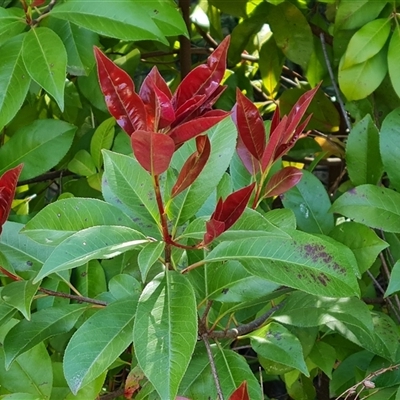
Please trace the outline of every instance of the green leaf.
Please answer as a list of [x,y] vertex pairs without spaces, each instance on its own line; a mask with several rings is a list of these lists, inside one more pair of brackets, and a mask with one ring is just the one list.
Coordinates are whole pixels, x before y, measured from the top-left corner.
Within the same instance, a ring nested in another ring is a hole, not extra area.
[[96,167],[92,158],[89,152],[83,149],[81,149],[75,154],[74,158],[70,161],[68,165],[68,169],[75,174],[87,177],[92,175],[96,173]]
[[334,218],[327,213],[331,205],[327,192],[320,181],[310,172],[303,170],[303,176],[300,182],[294,187],[281,196],[284,207],[290,209],[295,213],[298,226],[300,229],[309,233],[318,233],[327,234],[334,228]]
[[0,399],[3,400],[42,400],[37,395],[28,393],[11,393],[13,394],[1,395]]
[[[2,56],[0,60],[0,128],[2,129],[5,125],[9,123],[20,109],[25,99],[31,80],[27,72],[22,59],[22,43],[25,35],[19,35],[14,38],[6,42],[0,49]],[[0,24],[1,22],[1,9],[0,10]]]
[[118,274],[111,279],[109,283],[109,290],[112,295],[118,300],[127,299],[135,300],[137,302],[142,291],[142,287],[138,280],[136,280],[133,276],[126,274]]
[[71,390],[75,395],[79,389],[91,382],[109,368],[109,367],[128,346],[132,340],[132,332],[133,320],[135,313],[136,301],[129,299],[125,299],[112,303],[103,309],[97,312],[81,325],[72,337],[66,349],[64,359],[64,375]]
[[352,183],[356,186],[364,184],[372,184],[376,185],[379,181],[383,172],[383,166],[379,151],[379,132],[372,119],[368,113],[363,119],[353,126],[348,137],[346,148],[346,157],[348,173]]
[[364,62],[352,66],[348,68],[344,69],[343,65],[344,61],[344,57],[340,60],[338,79],[340,88],[348,101],[363,99],[372,93],[382,82],[387,72],[387,66],[386,53],[384,49],[372,57]]
[[[208,131],[208,135],[211,142],[211,153],[206,165],[194,183],[186,190],[173,199],[171,213],[177,220],[176,224],[181,225],[189,219],[196,213],[218,185],[229,165],[232,157],[235,150],[237,133],[235,126],[230,118],[226,118]],[[194,141],[189,141],[176,152],[172,160],[171,166],[180,171],[186,159],[195,151],[195,145]]]
[[265,358],[284,365],[295,368],[307,376],[310,376],[306,365],[304,359],[302,346],[298,338],[294,335],[285,327],[275,322],[272,322],[244,337],[250,338],[251,346],[256,353]]
[[391,271],[389,283],[384,296],[387,297],[399,291],[400,291],[400,260],[397,260]]
[[400,98],[400,27],[396,24],[389,44],[387,60],[388,64],[388,70],[391,82],[396,93]]
[[36,399],[49,399],[52,391],[53,381],[52,363],[50,357],[44,344],[40,343],[20,356],[14,362],[8,370],[5,369],[5,360],[4,349],[0,347],[0,383],[1,387],[11,393],[28,393],[36,396]]
[[13,222],[7,222],[3,227],[0,244],[0,252],[7,259],[14,269],[16,271],[21,274],[27,274],[31,277],[38,271],[44,262],[52,252],[54,248],[43,245],[39,245],[27,237],[18,233],[24,225]]
[[[72,22],[87,29],[102,35],[124,40],[134,41],[143,40],[155,40],[168,44],[163,33],[149,15],[149,10],[152,5],[137,1],[131,2],[122,1],[117,4],[113,1],[102,1],[101,7],[98,7],[97,0],[87,0],[83,2],[79,0],[70,0],[67,2],[56,6],[51,12],[52,16]],[[152,10],[155,15],[154,6]]]
[[34,313],[30,321],[22,320],[13,327],[8,333],[4,341],[4,348],[6,367],[8,369],[12,363],[20,354],[24,353],[40,343],[56,335],[69,332],[73,327],[87,306],[75,304],[69,304],[64,306],[48,308]]
[[273,34],[262,46],[259,52],[259,67],[263,86],[269,96],[275,97],[280,83],[280,78],[284,61],[284,57],[282,53],[277,46]]
[[78,26],[68,21],[64,21],[57,18],[53,18],[51,15],[43,21],[43,22],[59,36],[64,43],[67,54],[67,72],[74,76],[87,76],[95,64],[94,52],[87,50],[99,45],[99,40],[98,35],[94,32]]
[[279,237],[264,238],[253,238],[220,243],[204,258],[207,263],[232,260],[239,260],[250,273],[268,280],[313,294],[335,297],[340,297],[358,295],[359,291],[354,269],[347,256],[334,244],[317,237],[298,231],[292,231],[290,238]]
[[165,242],[159,241],[161,242],[151,242],[144,246],[140,252],[138,256],[138,260],[137,260],[141,274],[142,282],[145,282],[148,273],[151,268],[163,254],[165,247]]
[[400,144],[398,139],[400,134],[400,108],[397,108],[389,113],[383,121],[380,134],[380,151],[384,168],[390,180],[390,185],[399,190],[400,188],[400,171],[396,166],[400,156]]
[[337,359],[335,348],[328,344],[320,340],[321,341],[316,341],[309,355],[309,359],[319,368],[332,380],[332,372],[334,371],[334,367]]
[[335,329],[342,334],[348,330],[357,332],[360,339],[371,338],[374,332],[373,320],[367,305],[360,300],[354,297],[337,299],[312,296],[308,294],[299,292],[295,292],[290,294],[288,299],[284,306],[273,315],[273,319],[284,324],[292,325],[300,327],[312,327],[322,325],[328,325],[331,329]]
[[349,43],[346,51],[344,55],[344,61],[343,59],[342,69],[345,69],[357,64],[364,62],[376,55],[384,46],[390,33],[390,19],[386,18],[382,18],[371,21],[365,25],[353,35]]
[[139,365],[149,380],[156,389],[162,399],[171,399],[175,398],[181,381],[189,364],[197,339],[197,315],[195,295],[192,286],[186,277],[176,272],[168,270],[158,275],[143,291],[138,304],[133,333],[133,339],[137,358]]
[[78,267],[77,268],[74,274],[74,285],[78,292],[83,296],[91,298],[95,298],[102,293],[107,291],[107,284],[105,272],[102,266],[98,260],[91,260],[86,263]]
[[73,268],[94,259],[103,259],[112,258],[149,241],[139,232],[128,227],[107,225],[105,226],[96,226],[82,230],[65,239],[61,244],[56,247],[39,272],[34,281],[38,282],[45,277],[53,273]]
[[42,244],[57,245],[73,234],[84,229],[99,225],[116,225],[125,226],[137,230],[137,225],[125,214],[119,209],[112,205],[97,199],[83,198],[69,198],[56,201],[46,206],[27,223],[21,232],[33,240]]
[[180,12],[174,0],[154,0],[151,2],[140,2],[140,6],[145,6],[148,14],[160,29],[165,36],[175,36],[182,35],[188,37],[187,28]]
[[39,27],[30,30],[24,37],[22,56],[26,69],[33,80],[46,90],[55,100],[62,112],[64,108],[64,91],[66,75],[67,59],[67,53],[64,44],[58,35],[50,29],[45,27]]
[[1,288],[0,293],[0,325],[4,325],[6,323],[12,318],[17,311],[13,306],[9,305],[6,303],[4,301],[1,297],[1,292],[3,288]]
[[103,187],[102,186],[103,195],[106,201],[122,209],[141,227],[142,231],[148,233],[156,231],[155,223],[159,218],[158,210],[155,198],[151,177],[139,164],[136,160],[131,157],[105,150],[103,150],[104,164]]
[[20,178],[21,180],[30,179],[50,170],[53,167],[64,157],[72,143],[76,127],[60,120],[52,119],[41,119],[19,129],[0,149],[0,175],[7,170],[16,166],[22,162],[24,165]]
[[367,184],[356,187],[347,192],[338,198],[331,207],[330,212],[339,213],[355,221],[376,229],[381,229],[388,232],[400,233],[400,194],[392,190],[385,188]]
[[370,2],[369,0],[360,0],[356,1],[352,0],[342,0],[338,6],[335,21],[335,31],[342,29],[353,29],[361,27],[373,20],[378,16],[387,3],[387,0],[382,0]]
[[20,311],[27,320],[30,320],[31,316],[31,305],[34,297],[37,291],[39,284],[34,284],[30,281],[21,280],[10,283],[4,287],[1,293],[1,297],[4,302],[14,307]]
[[284,2],[276,6],[270,7],[268,15],[266,17],[273,33],[277,45],[289,60],[299,65],[303,68],[306,68],[313,51],[313,38],[310,26],[302,13],[294,4],[288,2]]
[[397,327],[393,320],[387,315],[381,312],[373,312],[372,315],[374,325],[374,329],[375,333],[372,344],[374,344],[372,348],[367,350],[373,351],[376,354],[380,355],[393,362],[398,359],[396,354],[399,347],[399,339],[400,339]]
[[25,30],[26,26],[26,22],[24,13],[22,9],[16,7],[6,8],[2,8],[6,6],[0,6],[0,46],[6,42],[10,39],[13,38]]
[[209,4],[221,10],[222,12],[233,15],[240,18],[240,17],[244,17],[244,19],[247,15],[246,8],[248,1],[249,0],[237,0],[233,2],[229,0],[209,0]]
[[337,226],[331,231],[330,236],[340,243],[342,243],[352,250],[356,258],[360,272],[363,273],[369,269],[375,261],[381,251],[388,247],[390,245],[379,238],[377,234],[371,229],[364,225],[354,222],[346,222]]
[[113,142],[115,130],[115,118],[109,118],[104,121],[98,126],[93,135],[91,141],[90,148],[90,152],[95,165],[97,169],[100,169],[103,163],[103,160],[101,150],[104,149],[109,150],[111,147]]

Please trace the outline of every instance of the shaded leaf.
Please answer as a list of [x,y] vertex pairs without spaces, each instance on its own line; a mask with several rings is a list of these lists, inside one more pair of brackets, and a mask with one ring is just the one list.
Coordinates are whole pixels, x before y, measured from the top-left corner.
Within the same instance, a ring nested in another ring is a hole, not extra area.
[[138,301],[140,295],[142,290],[142,286],[133,276],[126,274],[120,274],[113,276],[109,282],[109,290],[112,295],[118,300],[128,299]]
[[162,241],[158,242],[151,242],[144,246],[140,252],[137,260],[140,271],[141,272],[142,282],[145,282],[148,273],[150,269],[157,261],[162,255],[164,251],[165,247],[165,242]]
[[393,267],[391,271],[389,282],[388,286],[385,292],[385,297],[389,296],[399,291],[400,291],[400,261],[398,260]]
[[92,158],[89,152],[83,149],[82,149],[77,152],[72,160],[68,164],[68,169],[75,174],[83,176],[88,177],[96,173],[96,167]]
[[101,150],[104,149],[109,150],[111,147],[113,142],[115,130],[115,118],[109,118],[102,122],[96,129],[92,137],[90,145],[90,153],[96,168],[100,169],[103,163]]
[[268,182],[265,189],[264,198],[278,196],[287,191],[297,184],[301,180],[302,176],[302,171],[297,168],[293,167],[285,167],[273,175]]
[[64,44],[60,38],[55,32],[48,28],[39,26],[29,31],[24,38],[22,55],[26,69],[33,80],[46,90],[55,100],[62,111],[64,108],[64,90],[66,74],[67,59],[67,55]]
[[211,150],[211,145],[209,140],[207,136],[197,136],[196,139],[196,143],[197,151],[192,154],[187,160],[183,166],[179,174],[176,182],[172,189],[171,193],[171,197],[175,197],[193,183],[199,175],[205,166],[209,158]]
[[388,66],[388,71],[392,85],[398,97],[400,97],[400,28],[396,23],[389,45],[387,58]]
[[146,286],[139,300],[133,332],[133,340],[139,365],[149,380],[156,389],[161,398],[175,398],[181,381],[189,364],[197,339],[197,314],[195,297],[193,289],[186,277],[174,271],[166,271],[158,276]]
[[146,129],[147,117],[145,107],[142,100],[135,92],[134,83],[128,74],[120,68],[101,52],[96,46],[94,50],[97,66],[98,76],[101,89],[104,95],[107,106],[110,113],[116,120],[119,125],[130,135],[135,131],[139,129]]
[[142,130],[136,130],[131,136],[131,142],[134,154],[141,166],[153,176],[158,175],[166,171],[168,168],[175,150],[175,145],[173,140],[167,135],[160,133],[150,132]]

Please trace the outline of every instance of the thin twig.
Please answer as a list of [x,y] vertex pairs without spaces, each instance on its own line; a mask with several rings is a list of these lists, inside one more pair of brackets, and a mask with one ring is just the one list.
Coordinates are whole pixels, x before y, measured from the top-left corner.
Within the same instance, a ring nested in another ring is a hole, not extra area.
[[208,335],[209,334],[205,333],[202,335],[202,339],[204,342],[209,360],[212,373],[216,388],[217,392],[217,396],[219,400],[224,400],[221,386],[218,374],[216,368],[215,361],[212,352],[209,340],[208,339]]
[[344,119],[346,123],[347,128],[350,132],[351,128],[351,123],[347,113],[343,102],[341,96],[339,89],[335,80],[334,74],[330,63],[326,47],[325,39],[325,35],[321,31],[320,35],[320,39],[324,56],[327,67],[332,83],[336,96],[338,102]]
[[58,292],[48,289],[42,288],[40,288],[37,290],[48,295],[56,297],[66,298],[77,301],[96,305],[103,306],[103,307],[107,306],[107,303],[103,301],[97,300],[90,298],[82,296],[73,295],[62,292]]
[[77,175],[72,172],[67,170],[59,170],[57,171],[51,171],[41,175],[34,178],[29,179],[21,181],[18,182],[18,186],[26,185],[27,184],[38,183],[56,179],[62,177],[74,175]]
[[284,301],[276,306],[273,307],[264,314],[250,323],[238,326],[238,327],[223,331],[213,331],[208,333],[209,338],[230,338],[234,339],[238,337],[246,334],[253,331],[258,328],[276,311],[283,307]]

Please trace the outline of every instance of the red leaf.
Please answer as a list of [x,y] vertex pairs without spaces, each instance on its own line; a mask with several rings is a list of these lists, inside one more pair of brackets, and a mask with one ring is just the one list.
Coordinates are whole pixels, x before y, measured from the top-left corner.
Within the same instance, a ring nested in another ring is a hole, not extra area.
[[153,67],[149,74],[146,77],[139,92],[139,96],[143,101],[146,107],[148,118],[152,119],[154,130],[162,129],[170,125],[175,120],[175,113],[171,101],[172,95],[168,86],[162,77],[159,73],[157,68]]
[[32,7],[36,7],[40,6],[44,4],[46,0],[34,0],[32,4]]
[[250,400],[250,399],[247,388],[247,382],[245,381],[243,381],[241,385],[233,392],[229,399],[230,400]]
[[118,124],[130,135],[137,130],[148,130],[146,110],[143,102],[139,96],[135,93],[134,83],[127,73],[117,66],[95,46],[94,51],[97,63],[97,69],[101,89],[105,97],[106,104],[111,115],[116,119]]
[[233,113],[232,118],[237,127],[239,135],[244,145],[256,160],[260,161],[262,158],[266,144],[265,130],[262,118],[256,106],[237,88],[236,93],[236,103],[233,109]]
[[137,366],[135,366],[129,373],[126,379],[124,389],[124,397],[127,399],[132,399],[133,394],[139,390],[141,386],[140,383],[142,381],[146,378],[142,370]]
[[196,139],[196,143],[197,151],[192,154],[187,160],[183,166],[180,172],[176,183],[172,189],[171,197],[175,197],[176,196],[192,184],[199,175],[203,169],[207,162],[210,155],[211,147],[209,139],[207,136],[197,136]]
[[205,94],[208,99],[217,89],[224,75],[226,67],[226,59],[230,38],[228,35],[220,44],[214,52],[208,57],[206,65],[201,65],[192,70],[183,80],[180,84],[173,97],[173,103],[176,110],[180,107],[187,101],[196,95],[201,95]]
[[229,112],[218,110],[218,112],[211,111],[203,116],[181,124],[176,127],[169,132],[169,136],[174,140],[176,146],[179,146],[185,142],[203,133],[209,129],[228,116]]
[[240,136],[238,136],[236,151],[243,164],[251,175],[254,176],[257,174],[260,169],[260,164],[250,153],[244,144]]
[[0,235],[2,231],[2,227],[7,220],[11,209],[12,202],[14,197],[17,184],[20,173],[23,167],[23,164],[20,165],[5,172],[0,178]]
[[270,131],[271,133],[274,132],[274,131],[278,125],[280,121],[280,111],[279,106],[277,106],[274,112],[271,122]]
[[288,167],[284,168],[280,170],[271,177],[266,186],[265,191],[264,198],[273,197],[278,196],[287,191],[293,187],[301,180],[302,176],[302,171],[294,167]]
[[144,169],[153,175],[158,175],[164,172],[168,169],[171,159],[175,150],[175,145],[172,139],[168,136],[164,134],[139,130],[133,133],[131,137],[131,143],[136,159]]
[[[256,183],[254,181],[252,184],[237,191],[230,194],[224,201],[220,199],[214,212],[206,225],[207,229],[203,241],[204,244],[208,244],[215,238],[223,232],[230,228],[238,219],[244,211],[250,198]],[[221,231],[222,226],[223,226],[223,230]]]

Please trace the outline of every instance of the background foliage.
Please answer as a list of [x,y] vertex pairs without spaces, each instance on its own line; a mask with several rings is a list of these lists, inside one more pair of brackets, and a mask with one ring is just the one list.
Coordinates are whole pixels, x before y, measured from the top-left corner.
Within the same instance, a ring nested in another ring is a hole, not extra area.
[[[397,162],[400,156],[400,33],[397,1],[369,0],[282,1],[278,0],[123,1],[75,0],[0,0],[0,267],[0,398],[9,400],[125,398],[146,399],[353,399],[396,400],[400,398],[399,352],[400,292],[400,174]],[[122,110],[115,109],[116,100],[103,95],[98,77],[107,70],[115,94],[127,90],[118,79],[141,96],[121,98]],[[212,78],[198,91],[190,71],[197,66]],[[153,116],[151,137],[140,133],[140,113]],[[168,85],[150,72],[155,64]],[[207,59],[220,42],[218,57]],[[127,114],[132,132],[121,122]],[[192,108],[181,100],[185,97],[196,103]],[[11,212],[8,216],[18,176],[19,180]],[[164,165],[168,145],[172,151]],[[188,141],[187,128],[195,131]],[[227,86],[221,96],[219,83]],[[133,78],[133,86],[121,69]]]

